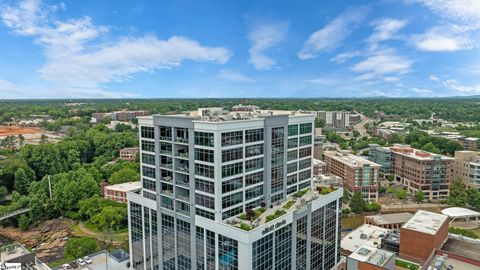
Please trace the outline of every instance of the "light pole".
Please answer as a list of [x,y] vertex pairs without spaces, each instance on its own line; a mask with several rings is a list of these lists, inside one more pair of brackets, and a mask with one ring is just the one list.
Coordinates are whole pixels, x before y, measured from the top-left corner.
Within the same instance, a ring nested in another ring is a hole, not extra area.
[[108,253],[106,250],[105,252],[106,266],[106,270],[108,270]]

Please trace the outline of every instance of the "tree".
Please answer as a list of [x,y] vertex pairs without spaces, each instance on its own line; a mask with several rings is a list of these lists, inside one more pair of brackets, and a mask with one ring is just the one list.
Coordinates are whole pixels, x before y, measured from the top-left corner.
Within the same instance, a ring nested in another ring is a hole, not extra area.
[[18,168],[16,172],[15,173],[15,178],[14,189],[19,193],[23,195],[27,194],[28,192],[28,188],[33,180],[32,178],[31,180],[22,168]]
[[344,204],[345,202],[345,204],[350,202],[351,196],[347,189],[343,189],[343,195],[342,200]]
[[406,190],[402,189],[398,189],[396,192],[396,194],[397,198],[402,200],[406,200],[407,196],[408,195]]
[[95,239],[88,237],[81,237],[79,238],[73,238],[69,240],[65,246],[64,257],[68,259],[71,259],[80,258],[89,254],[96,252],[100,250],[100,246],[99,245]]
[[4,186],[0,186],[0,202],[3,202],[4,201],[6,196],[8,195],[8,191],[6,187]]
[[126,222],[127,216],[127,210],[123,207],[106,206],[102,209],[100,213],[96,215],[92,218],[92,223],[96,225],[99,229],[106,230],[113,228],[118,229],[122,224]]
[[124,168],[112,174],[112,175],[108,180],[109,184],[113,185],[114,184],[118,184],[128,182],[138,181],[140,180],[140,176],[139,172],[130,168]]
[[468,189],[467,192],[467,200],[468,206],[478,211],[479,209],[480,211],[480,191],[479,191],[475,189]]
[[23,214],[18,218],[18,227],[22,230],[24,231],[28,229],[28,227],[30,224],[30,218],[27,216]]
[[353,194],[352,198],[349,205],[352,212],[357,213],[361,213],[365,210],[366,206],[366,204],[363,198],[361,191],[355,191]]
[[447,203],[449,206],[456,207],[466,207],[467,205],[467,193],[462,180],[458,177],[453,183],[450,189],[449,195],[447,199]]
[[16,137],[12,135],[10,135],[4,138],[5,139],[0,139],[0,148],[8,148],[13,149],[15,145],[16,139]]
[[414,195],[415,202],[416,200],[419,204],[420,203],[424,200],[425,195],[423,194],[425,193],[420,190],[417,190]]
[[25,136],[24,138],[23,134],[19,134],[18,136],[19,146],[21,147],[23,146],[25,141]]
[[42,143],[43,144],[48,142],[48,136],[44,134],[42,134],[41,137],[40,143]]
[[369,212],[376,212],[380,211],[382,206],[381,205],[381,204],[375,202],[373,203],[366,204],[365,210]]

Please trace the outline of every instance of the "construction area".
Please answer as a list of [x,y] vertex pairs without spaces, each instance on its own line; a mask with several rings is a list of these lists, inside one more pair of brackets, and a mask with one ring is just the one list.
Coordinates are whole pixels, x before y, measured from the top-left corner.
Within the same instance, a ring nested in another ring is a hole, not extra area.
[[[19,137],[17,136],[22,135],[24,139],[23,144],[37,144],[44,140],[48,142],[52,142],[54,143],[59,141],[63,136],[63,135],[56,132],[48,131],[40,128],[32,127],[10,126],[0,126],[0,140],[5,138],[9,136]],[[17,138],[17,143],[19,143],[19,139]]]

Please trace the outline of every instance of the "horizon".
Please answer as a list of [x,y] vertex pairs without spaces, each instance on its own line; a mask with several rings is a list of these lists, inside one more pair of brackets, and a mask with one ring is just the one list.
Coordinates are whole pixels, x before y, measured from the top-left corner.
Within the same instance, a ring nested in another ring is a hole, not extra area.
[[380,98],[436,98],[480,95],[480,48],[480,2],[472,0],[445,1],[407,0],[400,1],[380,0],[373,3],[366,1],[284,3],[247,1],[228,3],[211,0],[198,5],[190,1],[138,1],[130,3],[117,2],[34,0],[10,1],[0,0],[0,58],[0,99],[104,98],[212,98],[216,97],[239,98],[245,97],[262,98],[294,98]]

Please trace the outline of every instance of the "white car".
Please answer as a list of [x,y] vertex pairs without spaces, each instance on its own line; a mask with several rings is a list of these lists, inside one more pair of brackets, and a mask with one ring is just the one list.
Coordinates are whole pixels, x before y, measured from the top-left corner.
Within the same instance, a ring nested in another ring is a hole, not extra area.
[[87,256],[85,256],[84,258],[83,256],[83,261],[84,259],[85,263],[90,264],[92,263],[91,259]]
[[72,268],[69,264],[63,264],[62,267],[64,270],[68,270]]
[[86,264],[86,263],[83,259],[79,258],[81,259],[77,259],[77,264],[80,266],[85,266]]

